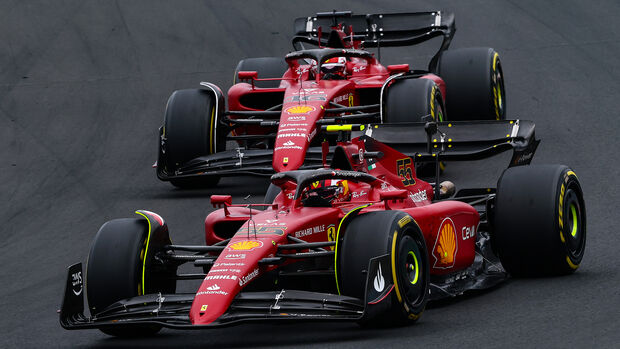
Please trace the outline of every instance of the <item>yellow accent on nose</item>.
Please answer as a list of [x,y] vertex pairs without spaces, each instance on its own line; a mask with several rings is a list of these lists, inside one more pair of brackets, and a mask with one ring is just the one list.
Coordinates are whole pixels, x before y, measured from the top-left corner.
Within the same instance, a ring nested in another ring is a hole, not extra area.
[[348,131],[352,131],[352,125],[328,125],[326,129],[327,132]]

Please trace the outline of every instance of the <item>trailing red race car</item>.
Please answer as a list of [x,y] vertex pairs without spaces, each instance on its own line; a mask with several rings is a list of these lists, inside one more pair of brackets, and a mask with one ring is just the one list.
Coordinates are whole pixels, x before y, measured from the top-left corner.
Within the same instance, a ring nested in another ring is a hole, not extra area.
[[[169,98],[160,135],[157,169],[158,178],[181,187],[216,184],[221,177],[241,174],[270,175],[277,172],[321,167],[321,142],[327,140],[333,148],[337,137],[325,135],[321,126],[351,123],[395,123],[437,120],[500,120],[505,118],[506,101],[500,56],[492,48],[471,48],[447,50],[455,32],[454,17],[451,13],[436,12],[354,15],[349,12],[333,12],[296,19],[293,45],[297,51],[289,53],[284,59],[275,57],[250,58],[240,61],[234,74],[236,83],[229,90],[226,99],[218,86],[204,81],[201,88],[175,91]],[[406,64],[383,66],[380,62],[380,48],[417,44],[437,37],[442,40],[438,51],[424,70],[413,70]],[[236,147],[226,150],[227,141],[236,141]],[[377,48],[379,58],[365,48]]]
[[[270,179],[281,191],[272,203],[233,205],[230,196],[211,196],[212,204],[222,207],[205,218],[205,245],[172,245],[163,217],[148,211],[136,211],[140,217],[108,221],[100,228],[90,249],[85,282],[81,262],[70,267],[60,317],[61,325],[67,329],[98,328],[111,335],[150,335],[162,327],[199,329],[230,325],[246,321],[291,320],[348,320],[362,323],[401,324],[418,320],[428,300],[458,295],[468,290],[489,288],[511,275],[530,276],[568,274],[577,269],[584,253],[586,234],[586,214],[582,191],[576,174],[564,165],[527,166],[537,146],[533,123],[521,120],[487,122],[423,123],[397,125],[346,125],[334,130],[341,135],[330,167],[314,170],[298,170],[276,173]],[[514,151],[510,166],[501,176],[496,189],[462,189],[455,193],[453,183],[432,184],[417,178],[412,158],[380,142],[385,139],[405,143],[423,160],[463,160],[487,157],[508,150]],[[200,287],[193,293],[175,293],[178,280],[202,279]],[[176,269],[183,263],[193,264],[200,272],[183,274]],[[363,133],[349,141],[343,136],[345,128]],[[84,292],[87,296],[90,316],[84,315]],[[327,146],[322,161],[327,162]]]

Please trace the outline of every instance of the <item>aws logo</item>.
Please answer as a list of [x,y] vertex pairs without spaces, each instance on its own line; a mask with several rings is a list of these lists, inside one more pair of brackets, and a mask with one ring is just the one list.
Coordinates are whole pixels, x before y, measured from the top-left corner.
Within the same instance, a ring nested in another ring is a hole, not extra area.
[[435,258],[435,262],[432,268],[445,269],[453,267],[455,263],[456,255],[458,249],[458,245],[455,226],[453,221],[449,218],[445,218],[441,223],[437,237],[432,252],[433,257]]

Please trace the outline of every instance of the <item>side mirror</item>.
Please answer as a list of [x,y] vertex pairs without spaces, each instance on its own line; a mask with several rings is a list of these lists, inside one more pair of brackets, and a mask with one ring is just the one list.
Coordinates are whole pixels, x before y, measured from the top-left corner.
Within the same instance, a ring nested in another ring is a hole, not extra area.
[[239,80],[254,80],[258,78],[258,74],[257,71],[240,71],[239,70],[238,75]]
[[390,75],[392,75],[398,73],[405,73],[409,71],[409,64],[398,64],[396,65],[388,65],[387,68]]
[[404,189],[399,189],[401,190],[381,191],[380,194],[380,200],[384,201],[387,200],[402,200],[406,199],[408,195],[408,191]]
[[213,207],[218,208],[229,206],[232,204],[232,197],[229,195],[211,195],[210,200]]

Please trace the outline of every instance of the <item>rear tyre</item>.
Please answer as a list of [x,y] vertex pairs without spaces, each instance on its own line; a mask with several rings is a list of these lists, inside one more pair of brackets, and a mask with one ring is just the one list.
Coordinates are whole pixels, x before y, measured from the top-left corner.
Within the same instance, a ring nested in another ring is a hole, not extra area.
[[[238,83],[238,73],[241,71],[257,71],[259,79],[266,78],[281,78],[288,69],[288,65],[284,59],[280,57],[259,57],[257,58],[248,58],[240,61],[237,66],[234,73],[233,84]],[[280,84],[281,80],[274,80],[272,81],[256,81],[255,86],[262,88],[278,88]]]
[[[446,120],[445,109],[441,92],[435,82],[429,79],[406,79],[396,81],[394,84],[388,87],[383,118],[383,123],[397,123],[427,121],[435,120],[441,122]],[[425,178],[431,178],[435,176],[436,168],[434,163],[421,163],[416,166],[416,172],[417,176]],[[446,166],[442,164],[440,171]]]
[[578,267],[584,254],[586,238],[586,211],[581,186],[574,172],[564,165],[517,166],[505,170],[498,183],[492,240],[494,248],[506,270],[514,276],[535,276],[562,275],[574,272]]
[[503,120],[506,116],[506,98],[502,68],[498,53],[493,48],[462,48],[464,49],[446,50],[440,57],[437,74],[446,82],[446,106],[451,120]]
[[388,87],[385,99],[383,118],[383,123],[393,123],[416,122],[423,121],[426,116],[426,121],[436,120],[441,122],[445,120],[445,108],[439,87],[432,80],[421,78],[419,79],[408,79],[398,80]]
[[[164,151],[164,171],[171,174],[189,161],[200,156],[212,154],[225,149],[225,138],[216,134],[217,124],[217,119],[214,96],[206,91],[199,89],[188,89],[174,91],[168,101],[165,115],[163,136],[166,140]],[[180,188],[201,187],[208,187],[216,185],[220,181],[220,176],[205,176],[193,178],[180,178],[171,180],[172,184]]]
[[429,279],[430,274],[427,250],[422,232],[413,219],[405,213],[400,211],[382,211],[366,213],[354,218],[346,228],[340,247],[337,248],[338,260],[337,274],[339,279],[339,286],[342,294],[364,299],[370,258],[390,254],[391,268],[381,273],[386,274],[394,270],[392,274],[396,276],[394,288],[389,295],[390,307],[383,313],[370,318],[362,319],[361,324],[374,326],[381,325],[400,325],[415,322],[423,312],[429,296]]
[[[105,223],[100,229],[92,243],[87,262],[86,285],[88,303],[91,313],[95,315],[117,301],[143,294],[142,279],[148,224],[144,219],[126,218],[128,219],[116,219]],[[148,336],[157,333],[162,327],[155,325],[134,325],[130,326],[102,328],[101,331],[109,335],[125,337],[134,336]]]

